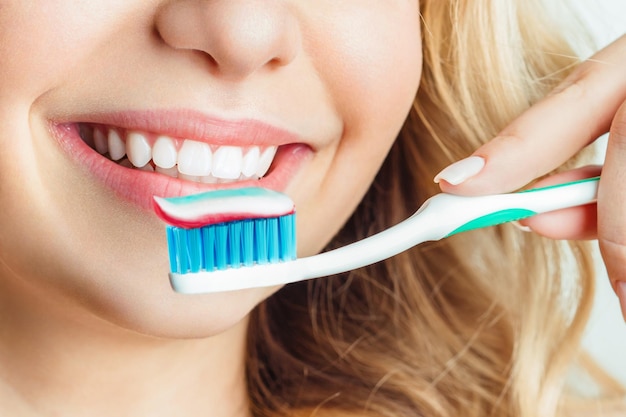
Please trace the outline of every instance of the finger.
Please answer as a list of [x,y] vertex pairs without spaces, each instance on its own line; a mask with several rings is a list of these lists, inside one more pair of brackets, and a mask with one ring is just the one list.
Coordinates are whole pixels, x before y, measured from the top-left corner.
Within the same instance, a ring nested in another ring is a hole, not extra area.
[[[597,238],[597,208],[596,204],[588,204],[583,206],[570,208],[547,213],[535,216],[519,222],[520,224],[543,236],[554,239],[580,240],[593,239]],[[603,167],[597,166],[587,166],[581,168],[556,174],[536,182],[532,188],[542,187],[599,176]]]
[[626,97],[626,35],[581,64],[556,90],[525,112],[510,124],[494,139],[475,151],[471,158],[460,161],[445,169],[437,177],[443,191],[457,194],[470,195],[494,193],[515,190],[558,167],[587,145],[609,129],[613,116]]
[[612,285],[622,300],[622,311],[626,313],[626,247],[626,103],[619,108],[611,127],[607,149],[607,154],[599,191],[598,202],[598,236],[601,253]]

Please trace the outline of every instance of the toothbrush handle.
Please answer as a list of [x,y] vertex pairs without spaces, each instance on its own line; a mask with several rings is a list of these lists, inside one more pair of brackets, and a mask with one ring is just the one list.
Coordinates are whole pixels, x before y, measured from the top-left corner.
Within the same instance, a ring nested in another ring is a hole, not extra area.
[[475,204],[483,203],[491,208],[491,212],[478,216],[450,232],[447,236],[467,231],[531,217],[538,214],[556,210],[588,204],[596,201],[600,176],[581,180],[570,182],[539,188],[531,189],[515,193],[480,197],[477,197],[485,201],[475,200]]
[[599,177],[514,193],[472,197],[460,196],[442,193],[428,199],[415,214],[402,222],[382,232],[338,249],[307,258],[302,258],[297,260],[306,271],[305,275],[312,278],[334,274],[357,268],[386,259],[423,242],[438,240],[465,231],[487,227],[529,217],[542,213],[591,203],[596,200]]

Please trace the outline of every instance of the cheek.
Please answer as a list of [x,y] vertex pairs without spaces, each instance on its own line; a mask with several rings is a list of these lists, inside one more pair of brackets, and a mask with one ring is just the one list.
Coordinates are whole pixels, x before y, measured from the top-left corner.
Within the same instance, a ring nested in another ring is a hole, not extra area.
[[114,29],[116,24],[115,16],[130,8],[134,2],[120,0],[79,2],[63,0],[4,0],[0,5],[0,57],[4,58],[0,67],[0,99],[22,100],[36,97],[63,80],[80,63],[89,59],[89,54],[96,52],[106,33]]
[[[336,14],[324,14],[324,20],[329,26],[318,26],[305,45],[311,52],[317,72],[327,87],[333,104],[343,123],[342,135],[337,147],[321,156],[329,164],[317,186],[302,188],[319,190],[312,198],[302,197],[306,203],[298,205],[299,214],[308,221],[298,224],[299,236],[307,236],[303,251],[307,254],[319,251],[332,237],[350,215],[367,190],[397,135],[412,105],[420,80],[422,63],[419,12],[416,2],[405,2],[406,6],[388,9],[368,1],[368,7],[351,10],[338,10]],[[401,2],[390,0],[396,5]],[[310,178],[318,178],[313,173]]]
[[417,2],[403,2],[395,0],[383,5],[379,2],[368,2],[367,7],[361,7],[357,10],[341,11],[327,21],[334,29],[327,28],[326,37],[319,45],[319,50],[324,52],[317,64],[319,72],[325,76],[327,84],[332,89],[336,104],[348,129],[363,129],[365,134],[372,128],[379,128],[383,131],[397,131],[406,116],[416,93],[421,75],[422,57],[419,12]]

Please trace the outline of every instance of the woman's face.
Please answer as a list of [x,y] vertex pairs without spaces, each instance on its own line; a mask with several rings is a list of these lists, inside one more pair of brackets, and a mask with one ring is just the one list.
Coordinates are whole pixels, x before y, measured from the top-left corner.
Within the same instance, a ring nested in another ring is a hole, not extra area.
[[0,0],[0,145],[0,258],[3,284],[21,288],[26,304],[42,295],[66,309],[75,309],[136,331],[167,336],[202,336],[214,334],[234,325],[276,288],[194,296],[175,294],[169,286],[167,253],[164,226],[150,210],[152,195],[171,196],[218,188],[256,185],[284,191],[294,200],[298,213],[298,252],[301,257],[318,252],[340,228],[366,191],[408,113],[420,79],[421,57],[418,2],[414,0],[281,1],[271,0],[31,0]]

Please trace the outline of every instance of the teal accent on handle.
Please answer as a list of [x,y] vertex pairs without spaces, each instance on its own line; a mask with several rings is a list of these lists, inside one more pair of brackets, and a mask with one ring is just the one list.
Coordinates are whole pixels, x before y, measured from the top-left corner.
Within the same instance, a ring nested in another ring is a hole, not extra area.
[[557,184],[538,188],[535,188],[519,191],[519,193],[528,193],[535,192],[552,189],[564,187],[587,182],[599,181],[600,177],[598,175],[597,177],[593,177],[575,181]]
[[[446,237],[463,232],[476,229],[497,225],[530,217],[535,215],[538,213],[525,209],[507,209],[480,217],[469,222],[461,226],[446,236]],[[598,176],[565,183],[557,184],[549,186],[524,190],[518,193],[529,193],[564,187],[582,183],[599,181],[600,177]]]
[[446,236],[446,237],[463,232],[467,231],[501,224],[522,219],[536,215],[537,213],[531,210],[523,209],[508,209],[489,214],[475,219],[461,226]]

